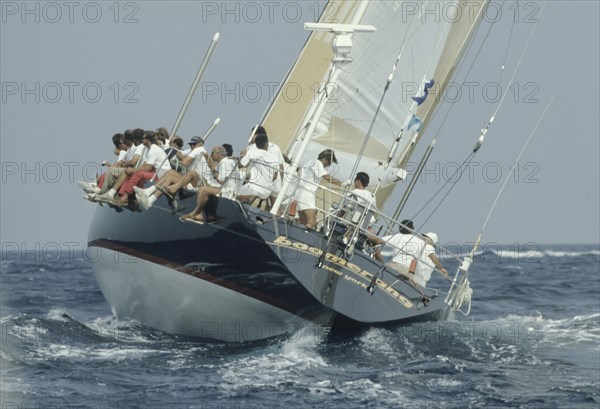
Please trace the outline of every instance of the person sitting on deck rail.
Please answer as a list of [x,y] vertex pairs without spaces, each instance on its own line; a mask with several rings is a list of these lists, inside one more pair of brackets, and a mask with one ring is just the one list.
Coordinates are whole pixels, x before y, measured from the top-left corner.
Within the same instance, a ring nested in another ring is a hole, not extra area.
[[[123,160],[127,152],[128,146],[124,142],[123,138],[123,134],[118,133],[113,135],[112,140],[114,147],[113,153],[118,157],[116,162],[112,163],[108,161],[103,161],[101,166],[106,166],[109,168],[116,165],[118,163]],[[99,178],[98,176],[96,182],[89,182],[79,181],[78,184],[86,193],[99,193],[104,182],[105,176],[105,172]]]
[[[175,183],[158,183],[162,186],[158,188],[151,187],[147,189],[134,188],[139,202],[145,209],[149,209],[156,201],[160,197],[161,193],[166,193],[169,197],[174,198],[177,191],[189,184],[187,175],[195,175],[194,178],[203,183],[207,187],[211,187],[219,191],[229,175],[235,168],[235,163],[231,160],[227,160],[226,156],[227,152],[223,146],[216,146],[212,151],[208,164],[202,155],[198,157],[199,161],[202,165],[189,171]],[[167,179],[166,175],[163,180]],[[201,171],[201,174],[196,173]]]
[[124,143],[123,137],[124,137],[122,133],[118,133],[113,135],[112,139],[113,145],[114,143],[115,148],[113,152],[117,157],[117,161],[113,163],[108,161],[103,161],[102,164],[104,166],[111,167],[120,161],[123,160],[127,152],[128,147]]
[[206,210],[206,217],[202,214],[205,211],[206,205],[210,199],[219,195],[230,198],[235,196],[236,191],[241,183],[241,179],[235,161],[227,157],[227,152],[223,146],[218,146],[213,149],[213,157],[218,163],[214,172],[214,178],[219,185],[207,184],[200,189],[197,194],[197,204],[195,209],[191,213],[181,217],[182,221],[188,220],[196,222],[204,223],[204,221],[213,222],[224,219]]
[[448,272],[442,265],[435,253],[435,247],[438,242],[438,237],[436,233],[430,232],[423,235],[425,239],[425,246],[418,264],[414,277],[414,281],[421,286],[425,287],[434,269],[437,268],[444,276],[448,277]]
[[[275,175],[270,188],[271,194],[269,198],[270,202],[267,206],[266,210],[270,210],[271,204],[275,202],[277,196],[281,190],[282,186],[282,177],[284,170],[285,159],[279,146],[269,140],[268,146],[268,150],[270,153],[278,158],[279,167]],[[268,135],[266,129],[262,126],[252,127],[252,134],[251,145],[247,148],[248,150],[257,149],[255,142],[257,136],[261,134]]]
[[[411,220],[406,219],[401,222],[400,229],[400,233],[386,236],[378,240],[378,244],[388,244],[394,247],[392,260],[387,265],[392,268],[415,283],[423,287],[429,279],[435,265],[444,275],[448,274],[435,255],[435,244],[437,244],[437,235],[434,233],[428,233],[424,235],[425,241],[414,231],[414,226]],[[375,254],[375,258],[381,262],[385,262],[380,249]]]
[[271,194],[271,190],[272,184],[276,177],[279,167],[279,158],[276,151],[269,148],[269,141],[266,133],[262,133],[255,136],[255,147],[249,147],[240,159],[238,166],[241,168],[248,167],[246,177],[247,183],[241,186],[237,196],[237,200],[251,200],[257,197],[261,199],[267,199]]
[[[109,201],[114,195],[120,186],[120,177],[125,174],[127,168],[135,168],[141,160],[145,148],[142,143],[145,131],[139,128],[132,131],[130,130],[124,131],[123,140],[128,149],[123,159],[113,164],[100,178],[97,189],[85,198],[93,201],[100,200]],[[112,189],[110,197],[107,193]]]
[[189,146],[190,147],[181,151],[182,155],[187,156],[195,149],[201,148],[200,151],[205,158],[206,159],[209,157],[208,153],[204,147],[205,142],[203,138],[199,136],[193,136],[188,144]]
[[196,189],[206,183],[206,178],[210,176],[210,170],[204,155],[206,151],[204,147],[204,141],[200,138],[196,136],[191,139],[189,144],[193,150],[186,155],[180,151],[175,154],[174,158],[180,161],[182,167],[185,171],[184,175],[174,170],[170,170],[158,181],[151,187],[144,189],[138,187],[134,188],[136,195],[140,195],[147,198],[149,201],[142,201],[142,206],[146,205],[150,205],[164,193],[165,193],[172,199],[174,195],[165,191],[165,187],[181,182],[180,186],[182,187],[190,185]]
[[169,133],[166,128],[162,127],[158,128],[155,132],[156,133],[158,141],[158,145],[164,149],[165,150],[169,148],[167,144],[167,140],[169,139]]
[[310,161],[303,166],[299,186],[296,192],[295,198],[299,215],[300,223],[304,224],[307,229],[313,229],[316,224],[316,193],[321,178],[327,182],[341,186],[343,183],[329,175],[326,169],[333,163],[337,163],[334,151],[330,149],[326,149],[319,154],[317,158]]
[[183,145],[183,140],[180,136],[176,136],[169,142],[169,146],[165,149],[165,153],[166,153],[170,163],[171,169],[175,170],[179,173],[181,173],[183,169],[180,165],[180,161],[176,158],[176,154],[182,149]]
[[[142,159],[142,164],[137,171],[133,168],[127,168],[124,174],[119,177],[119,180],[111,190],[106,195],[109,200],[118,205],[126,205],[129,201],[130,195],[134,193],[133,187],[137,185],[141,187],[156,174],[158,180],[170,170],[170,166],[168,162],[166,153],[156,143],[156,137],[153,131],[146,131],[143,138],[143,144],[146,150]],[[110,194],[114,191],[117,184],[119,184],[118,194],[113,196]]]
[[[237,166],[242,167],[248,167],[247,178],[247,183],[243,184],[239,189],[236,199],[241,200],[251,200],[257,197],[264,199],[268,198],[271,193],[270,188],[279,163],[276,155],[268,149],[268,138],[266,134],[260,134],[256,136],[255,142],[257,149],[247,149]],[[223,219],[215,215],[210,215],[204,216],[205,207],[211,198],[217,196],[221,190],[208,186],[199,189],[196,208],[189,214],[182,216],[182,220],[188,220],[201,223],[217,221]],[[230,177],[228,182],[236,179],[235,174],[234,177]]]

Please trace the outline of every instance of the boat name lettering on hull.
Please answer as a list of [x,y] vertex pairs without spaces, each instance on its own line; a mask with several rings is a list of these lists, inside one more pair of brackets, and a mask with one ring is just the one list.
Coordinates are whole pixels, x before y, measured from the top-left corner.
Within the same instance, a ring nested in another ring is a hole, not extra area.
[[[345,268],[351,272],[362,277],[368,281],[372,279],[373,275],[367,271],[362,269],[358,265],[351,263],[346,260],[328,252],[325,256],[325,260],[338,266]],[[279,236],[272,244],[281,247],[294,249],[317,256],[322,255],[322,250],[300,242],[294,242],[283,236]],[[377,278],[376,282],[378,287],[394,298],[407,308],[411,308],[415,305],[403,295],[381,280]],[[322,269],[339,276],[350,282],[362,287],[366,290],[369,285],[349,275],[345,275],[339,270],[325,264]]]

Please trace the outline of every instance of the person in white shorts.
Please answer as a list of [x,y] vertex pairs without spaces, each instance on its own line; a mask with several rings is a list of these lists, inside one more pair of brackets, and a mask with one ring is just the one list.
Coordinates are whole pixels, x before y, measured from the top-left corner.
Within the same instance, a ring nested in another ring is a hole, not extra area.
[[319,154],[317,158],[310,161],[304,165],[302,169],[300,182],[295,196],[300,223],[304,224],[307,229],[313,229],[316,224],[316,216],[317,212],[316,205],[316,193],[321,179],[327,182],[341,186],[342,182],[332,177],[325,169],[333,163],[337,163],[334,151],[330,149],[326,149]]
[[255,144],[256,148],[248,149],[246,153],[240,160],[239,167],[248,167],[248,182],[241,187],[238,193],[237,200],[249,200],[255,197],[262,199],[268,198],[271,194],[271,188],[279,168],[279,158],[276,151],[269,149],[269,144],[267,134],[258,134],[255,138]]

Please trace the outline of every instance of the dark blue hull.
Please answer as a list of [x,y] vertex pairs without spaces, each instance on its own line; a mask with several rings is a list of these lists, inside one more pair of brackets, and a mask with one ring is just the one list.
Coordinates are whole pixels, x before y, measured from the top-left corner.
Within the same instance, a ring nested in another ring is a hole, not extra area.
[[[270,213],[226,199],[215,201],[210,210],[225,218],[219,223],[204,225],[180,221],[170,210],[165,200],[160,199],[150,211],[136,212],[126,210],[119,213],[105,205],[96,211],[89,233],[89,245],[107,253],[94,269],[104,294],[118,316],[130,316],[156,328],[205,336],[206,330],[172,328],[167,315],[159,319],[155,315],[163,315],[163,310],[146,300],[156,291],[170,308],[196,316],[207,311],[205,301],[194,295],[194,291],[211,299],[210,309],[213,315],[196,317],[226,326],[240,314],[243,323],[253,322],[264,329],[267,321],[255,322],[266,311],[265,319],[284,320],[277,325],[285,328],[285,322],[303,323],[310,322],[346,330],[368,326],[392,325],[419,320],[444,319],[448,313],[447,304],[429,292],[429,305],[423,305],[421,293],[386,270],[371,295],[366,289],[381,266],[372,258],[358,250],[350,260],[343,257],[343,248],[332,242],[323,256],[324,241],[322,235],[304,230],[302,226],[290,225],[281,219],[272,222]],[[161,291],[162,276],[175,286],[172,290],[178,297],[170,297]],[[147,280],[153,284],[140,289],[140,280],[145,282],[144,270],[155,270]],[[196,197],[183,201],[191,210]],[[125,278],[129,271],[136,276],[135,280]],[[125,264],[127,256],[134,265],[140,260],[139,266]],[[215,306],[221,299],[225,300],[221,306]],[[177,301],[182,297],[186,299],[185,303]],[[121,255],[123,260],[112,262]],[[184,282],[177,282],[185,274]]]

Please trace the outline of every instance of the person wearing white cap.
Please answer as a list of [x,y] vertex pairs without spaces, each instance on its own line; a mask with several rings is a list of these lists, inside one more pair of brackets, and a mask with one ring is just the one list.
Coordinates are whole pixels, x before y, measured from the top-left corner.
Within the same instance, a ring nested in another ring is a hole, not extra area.
[[438,242],[438,238],[437,234],[433,232],[430,232],[423,235],[425,242],[425,247],[421,254],[420,260],[417,266],[413,279],[419,286],[425,287],[434,269],[437,268],[440,272],[446,276],[448,276],[448,272],[443,266],[435,254],[435,247]]
[[317,208],[316,203],[316,195],[321,179],[329,183],[341,186],[342,182],[331,176],[326,169],[334,163],[337,164],[337,159],[332,149],[326,149],[319,153],[318,157],[305,164],[302,168],[301,177],[298,188],[295,195],[300,223],[305,225],[307,230],[311,230],[315,227],[316,223]]

